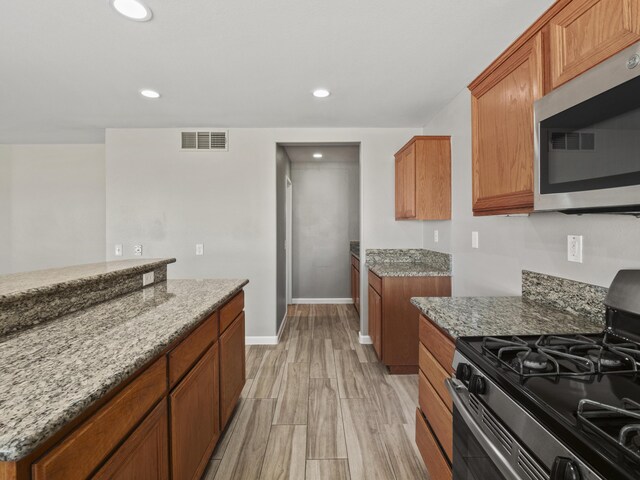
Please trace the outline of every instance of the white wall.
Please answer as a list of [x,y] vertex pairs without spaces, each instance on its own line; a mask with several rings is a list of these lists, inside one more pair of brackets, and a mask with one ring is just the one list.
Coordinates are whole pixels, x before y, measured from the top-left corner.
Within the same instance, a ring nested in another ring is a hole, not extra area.
[[276,274],[276,287],[277,295],[276,317],[277,321],[276,326],[278,332],[285,317],[287,309],[287,250],[286,246],[287,224],[286,210],[287,188],[287,181],[290,180],[291,170],[291,161],[284,147],[279,145],[276,147],[276,221],[277,225],[276,236],[276,259],[277,263]]
[[[457,296],[480,295],[519,295],[521,291],[521,269],[527,269],[608,287],[619,268],[640,268],[640,220],[630,217],[602,215],[569,216],[558,213],[537,213],[527,217],[472,217],[471,122],[470,93],[465,89],[423,129],[426,135],[452,135],[452,222],[423,222],[425,247],[453,254],[453,294]],[[582,264],[568,262],[566,258],[567,234],[584,235],[584,260]],[[479,231],[479,249],[471,249],[471,231]],[[437,244],[433,242],[433,229],[439,229],[440,240]]]
[[292,162],[291,175],[293,183],[293,263],[293,298],[302,298],[347,299],[351,297],[350,239],[359,239],[360,230],[359,213],[359,148],[354,146],[351,155],[356,159],[349,161],[322,161]]
[[[107,237],[107,258],[113,259],[113,244],[124,243],[126,256],[131,256],[132,246],[138,242],[144,245],[144,257],[175,256],[179,261],[168,270],[171,277],[247,277],[251,282],[247,289],[247,336],[275,336],[276,329],[276,143],[297,143],[352,142],[361,144],[361,248],[420,247],[422,243],[422,225],[418,222],[395,222],[394,217],[394,153],[413,135],[420,134],[420,129],[231,129],[229,153],[179,152],[179,129],[108,129],[106,133]],[[205,242],[205,256],[197,258],[194,254],[196,242]],[[362,315],[366,320],[366,307]]]
[[10,148],[5,145],[0,145],[0,274],[11,272],[11,251],[12,247],[11,242],[11,167]]
[[[0,239],[1,243],[10,242],[10,262],[2,261],[2,273],[16,272],[103,261],[105,248],[105,192],[104,145],[12,145],[3,147],[4,153],[0,155],[4,160],[2,173],[11,172],[0,183],[2,205],[6,205],[8,190],[10,197],[10,239]],[[0,217],[6,217],[6,208],[2,207]]]

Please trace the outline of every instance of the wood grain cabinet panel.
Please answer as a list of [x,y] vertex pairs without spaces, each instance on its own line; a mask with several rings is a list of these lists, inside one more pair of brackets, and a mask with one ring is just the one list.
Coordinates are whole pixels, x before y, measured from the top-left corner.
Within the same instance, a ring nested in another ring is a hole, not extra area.
[[451,461],[452,458],[453,444],[453,435],[452,412],[448,410],[444,403],[437,393],[433,386],[421,371],[419,374],[419,406],[433,430],[439,443]]
[[218,368],[219,364],[218,351],[218,345],[216,342],[204,355],[187,375],[170,394],[171,416],[171,436],[172,480],[189,480],[200,478],[208,463],[211,454],[220,434],[218,380]]
[[430,480],[452,480],[452,472],[451,467],[440,447],[433,433],[419,409],[416,409],[416,443],[424,461],[429,474]]
[[533,102],[543,94],[543,67],[541,34],[537,34],[488,74],[479,83],[471,85],[472,101],[472,137],[473,215],[485,215],[527,213],[533,210],[533,164],[534,160],[533,115]]
[[174,349],[169,354],[169,374],[170,386],[173,387],[179,380],[197,360],[204,351],[217,339],[218,319],[217,312],[210,316],[207,320],[198,327]]
[[423,344],[420,344],[419,349],[419,366],[421,371],[433,386],[441,399],[451,413],[453,410],[453,405],[451,397],[445,385],[445,380],[451,377],[451,376],[436,360]]
[[640,40],[640,0],[574,0],[552,18],[549,24],[549,56],[551,87],[556,88],[634,43]]
[[95,414],[74,431],[63,441],[33,465],[34,480],[69,480],[84,479],[99,466],[162,396],[166,391],[166,357],[163,356],[149,367]]
[[368,306],[369,332],[373,345],[375,351],[379,358],[382,358],[383,353],[382,350],[382,299],[379,293],[369,284],[368,291]]
[[420,314],[419,327],[419,337],[420,341],[443,368],[447,371],[453,372],[453,360],[455,349],[455,343],[449,336],[441,331],[431,320]]
[[450,137],[436,136],[415,136],[395,155],[395,183],[396,219],[433,220],[440,220],[451,219],[451,164]]
[[220,311],[220,334],[222,334],[240,314],[244,308],[244,291],[242,290],[232,298]]
[[360,280],[359,261],[356,257],[352,255],[351,258],[351,284],[352,300],[355,308],[358,313],[360,312]]
[[219,338],[220,352],[220,418],[221,428],[224,429],[235,407],[245,383],[245,317],[242,312]]
[[167,415],[168,416],[167,402],[164,398],[101,469],[97,473],[93,480],[167,480],[169,476],[168,441]]

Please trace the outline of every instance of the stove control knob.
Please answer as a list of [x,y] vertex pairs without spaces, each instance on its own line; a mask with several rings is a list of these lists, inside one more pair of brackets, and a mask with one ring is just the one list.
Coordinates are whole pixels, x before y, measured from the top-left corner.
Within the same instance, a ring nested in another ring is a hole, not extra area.
[[557,457],[554,462],[551,473],[551,480],[580,480],[581,476],[578,467],[574,461],[568,458],[561,457]]
[[472,374],[470,378],[468,388],[470,393],[477,395],[485,394],[487,390],[486,380],[482,377],[476,374]]
[[459,363],[456,368],[456,378],[461,381],[466,382],[469,380],[472,374],[472,370],[469,364],[465,363]]

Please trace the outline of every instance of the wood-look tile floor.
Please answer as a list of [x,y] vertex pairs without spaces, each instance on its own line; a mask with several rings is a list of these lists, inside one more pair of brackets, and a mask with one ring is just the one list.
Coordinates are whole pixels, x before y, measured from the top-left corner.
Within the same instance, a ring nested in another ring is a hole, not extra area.
[[427,479],[428,475],[415,443],[415,411],[418,395],[417,375],[390,375],[378,361],[372,346],[358,343],[359,320],[353,305],[291,305],[280,344],[276,346],[248,346],[246,350],[247,382],[233,417],[221,438],[203,479],[208,480],[279,480],[283,479],[298,480],[400,480]]

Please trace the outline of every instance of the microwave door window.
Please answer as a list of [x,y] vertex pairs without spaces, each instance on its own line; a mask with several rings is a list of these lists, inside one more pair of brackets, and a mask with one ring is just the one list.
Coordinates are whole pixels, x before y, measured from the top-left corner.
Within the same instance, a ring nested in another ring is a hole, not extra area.
[[594,190],[640,184],[640,76],[599,95],[544,120],[540,124],[540,193],[555,193]]

